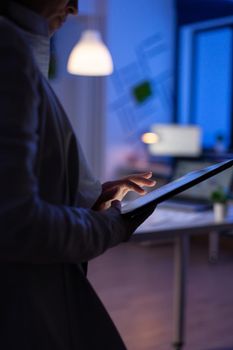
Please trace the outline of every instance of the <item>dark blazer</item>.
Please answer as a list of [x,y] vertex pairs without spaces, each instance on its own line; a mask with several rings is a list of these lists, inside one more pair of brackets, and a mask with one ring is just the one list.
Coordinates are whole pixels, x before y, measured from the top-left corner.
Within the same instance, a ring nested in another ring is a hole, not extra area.
[[118,213],[110,217],[105,213],[94,212],[90,209],[78,208],[79,174],[79,157],[77,143],[69,122],[58,100],[36,65],[31,51],[17,27],[5,18],[0,18],[0,349],[5,350],[21,349],[26,350],[85,350],[90,349],[123,350],[125,347],[116,329],[100,301],[87,280],[82,269],[82,263],[100,254],[107,249],[126,239],[127,234]]

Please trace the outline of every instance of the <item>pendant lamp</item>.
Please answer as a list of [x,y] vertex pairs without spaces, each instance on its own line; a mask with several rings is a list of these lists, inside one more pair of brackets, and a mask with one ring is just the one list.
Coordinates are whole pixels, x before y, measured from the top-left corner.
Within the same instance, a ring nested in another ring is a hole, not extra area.
[[86,76],[103,76],[110,75],[113,71],[113,63],[111,55],[108,49],[101,39],[101,35],[99,31],[95,30],[87,30],[82,33],[80,41],[76,44],[71,53],[69,57],[67,68],[68,72],[72,74]]

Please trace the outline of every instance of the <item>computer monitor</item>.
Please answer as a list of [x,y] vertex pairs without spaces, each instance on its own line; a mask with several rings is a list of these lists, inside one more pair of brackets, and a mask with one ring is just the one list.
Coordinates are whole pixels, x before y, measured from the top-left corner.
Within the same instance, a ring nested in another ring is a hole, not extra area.
[[150,155],[155,156],[168,156],[183,157],[181,156],[190,157],[196,157],[200,155],[202,151],[201,142],[202,144],[201,137],[202,139],[201,130],[198,126],[187,125],[165,124],[156,124],[151,127],[151,131],[158,136],[158,141],[155,143],[149,145],[149,151]]

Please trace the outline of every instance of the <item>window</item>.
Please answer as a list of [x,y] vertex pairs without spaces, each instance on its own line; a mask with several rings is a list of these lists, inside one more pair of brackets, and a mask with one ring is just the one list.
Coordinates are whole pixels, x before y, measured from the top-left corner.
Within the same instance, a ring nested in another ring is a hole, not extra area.
[[233,29],[231,25],[233,17],[220,20],[215,20],[182,27],[180,37],[180,44],[179,79],[177,121],[180,123],[186,123],[197,124],[202,127],[203,133],[203,145],[204,149],[210,149],[214,147],[217,137],[222,136],[225,148],[228,150],[232,148],[232,84],[232,73],[233,53],[232,49],[233,37]]

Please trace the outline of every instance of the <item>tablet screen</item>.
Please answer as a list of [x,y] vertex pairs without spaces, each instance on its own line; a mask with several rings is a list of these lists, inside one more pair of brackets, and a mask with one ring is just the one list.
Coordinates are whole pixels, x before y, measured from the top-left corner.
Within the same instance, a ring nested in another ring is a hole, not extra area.
[[150,203],[158,204],[187,189],[227,169],[233,165],[233,160],[229,160],[195,171],[191,172],[161,187],[150,192],[142,197],[139,198],[122,206],[122,214],[126,214],[130,213],[135,214],[142,208]]

